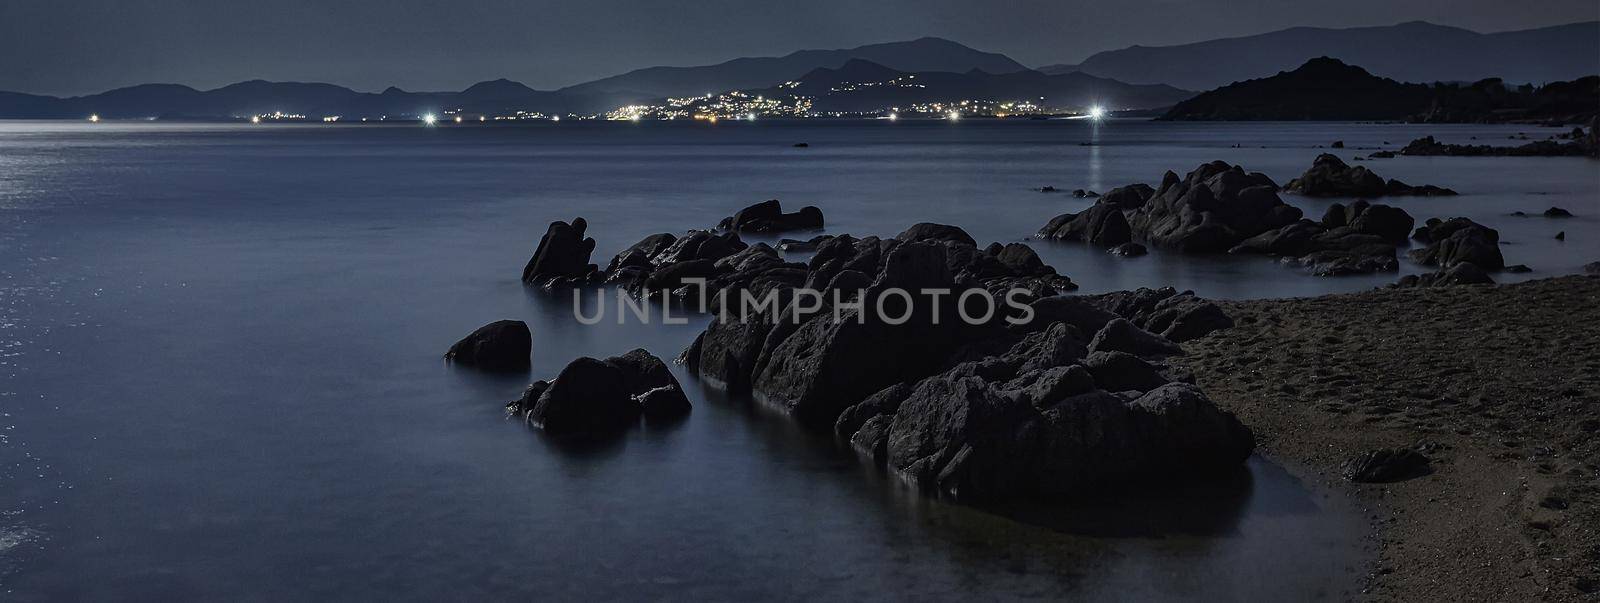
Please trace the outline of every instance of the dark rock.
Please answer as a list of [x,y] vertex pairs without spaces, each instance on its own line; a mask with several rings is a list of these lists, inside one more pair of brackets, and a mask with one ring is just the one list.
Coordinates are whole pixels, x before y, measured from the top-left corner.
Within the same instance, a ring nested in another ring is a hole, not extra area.
[[1253,436],[1232,415],[1220,410],[1189,384],[1166,385],[1131,401],[1102,391],[1093,391],[1037,406],[1009,396],[975,376],[963,376],[959,369],[949,374],[924,380],[901,405],[890,426],[884,457],[889,467],[913,483],[960,500],[992,500],[1024,495],[1082,494],[1087,488],[1180,473],[1213,471],[1243,462],[1254,445]]
[[1510,265],[1505,267],[1505,272],[1512,273],[1530,273],[1533,271],[1531,267],[1523,264],[1517,264],[1515,265]]
[[1600,262],[1590,262],[1592,263],[1585,264],[1583,268],[1585,273],[1593,275],[1600,274]]
[[1433,273],[1418,275],[1408,275],[1400,279],[1394,286],[1403,288],[1487,284],[1495,284],[1494,280],[1481,269],[1471,262],[1461,262],[1447,269],[1443,269]]
[[597,272],[597,266],[588,263],[596,243],[593,239],[583,237],[587,223],[581,216],[570,223],[560,221],[552,222],[541,239],[533,256],[524,268],[522,279],[523,283],[544,285],[562,279],[573,279],[582,278]]
[[635,349],[625,354],[604,360],[582,357],[570,362],[552,382],[535,381],[521,397],[507,405],[508,411],[553,435],[599,435],[619,431],[635,424],[643,414],[653,421],[679,418],[688,412],[690,404],[681,387],[663,361],[643,349]]
[[1368,154],[1368,159],[1382,159],[1393,158],[1397,155],[1391,151],[1379,151]]
[[1554,238],[1559,241],[1564,241],[1566,238],[1564,231],[1561,231],[1556,234]]
[[1113,255],[1124,257],[1139,257],[1147,254],[1148,250],[1144,245],[1132,242],[1128,242],[1111,248],[1107,251]]
[[651,274],[645,282],[645,287],[650,291],[672,290],[684,285],[684,279],[699,278],[708,278],[716,275],[718,270],[714,261],[707,259],[698,259],[683,261],[660,267]]
[[1331,148],[1340,149],[1346,148],[1345,147],[1344,143],[1341,139],[1341,141],[1335,141],[1331,144]]
[[623,429],[635,423],[641,414],[641,407],[626,388],[624,371],[608,363],[592,358],[580,357],[567,365],[529,407],[526,399],[512,403],[523,409],[528,422],[554,435],[601,434]]
[[1092,191],[1088,191],[1084,189],[1075,189],[1072,195],[1076,198],[1096,198],[1100,196],[1099,194]]
[[1400,481],[1428,474],[1430,470],[1430,461],[1426,456],[1414,449],[1408,448],[1370,450],[1346,462],[1342,470],[1344,477],[1350,481],[1362,483],[1376,483]]
[[1543,212],[1543,216],[1550,218],[1568,218],[1573,217],[1573,214],[1563,208],[1555,207],[1551,207]]
[[1183,354],[1182,348],[1175,343],[1159,335],[1147,331],[1136,326],[1126,319],[1118,318],[1109,322],[1095,335],[1088,348],[1090,352],[1120,351],[1142,357],[1157,357]]
[[1442,144],[1430,136],[1411,141],[1399,153],[1410,156],[1575,156],[1594,155],[1596,148],[1592,143],[1586,144],[1583,140],[1563,143],[1549,140],[1536,141],[1517,146]]
[[1139,183],[1112,189],[1099,199],[1098,203],[1113,206],[1126,211],[1135,210],[1144,205],[1155,193],[1155,189],[1145,184]]
[[1059,191],[1056,187],[1047,185],[1036,190],[1042,193],[1054,193]]
[[1430,221],[1422,235],[1427,244],[1424,248],[1411,250],[1409,254],[1412,259],[1424,265],[1448,268],[1463,262],[1469,262],[1484,270],[1498,270],[1504,268],[1504,261],[1499,246],[1498,232],[1466,218],[1458,218],[1438,222]]
[[531,333],[524,321],[500,320],[481,327],[451,346],[444,357],[450,362],[473,366],[492,371],[518,371],[528,369],[530,365],[531,343]]
[[1133,355],[1118,351],[1096,351],[1086,357],[1083,364],[1094,378],[1094,382],[1099,388],[1114,392],[1131,391],[1145,392],[1159,387],[1169,382],[1156,367]]
[[646,422],[668,422],[680,419],[690,413],[692,409],[692,405],[678,385],[670,385],[652,389],[638,396],[642,414]]
[[1333,154],[1321,154],[1313,161],[1313,166],[1300,177],[1290,181],[1284,189],[1308,196],[1367,197],[1406,195],[1433,196],[1456,195],[1454,191],[1429,185],[1414,187],[1395,180],[1385,180],[1363,166],[1351,167]]
[[792,145],[795,148],[808,148],[809,144],[805,142],[799,142]]
[[1074,214],[1065,214],[1052,219],[1037,235],[1042,238],[1066,241],[1083,241],[1099,247],[1112,247],[1130,242],[1132,238],[1131,228],[1122,211],[1117,206],[1105,203],[1098,203],[1086,211]]
[[779,200],[774,199],[755,204],[745,208],[719,223],[719,227],[729,231],[753,233],[771,233],[801,230],[816,230],[824,227],[824,219],[821,210],[813,206],[807,206],[794,213],[784,214]]
[[961,228],[948,225],[929,223],[918,223],[896,236],[895,240],[903,242],[948,241],[976,247],[976,241]]
[[1249,238],[1292,223],[1302,218],[1300,210],[1284,203],[1276,193],[1277,185],[1264,175],[1257,173],[1246,174],[1242,168],[1218,161],[1200,166],[1180,182],[1173,176],[1165,180],[1161,189],[1129,217],[1132,233],[1153,246],[1191,253],[1222,253]]
[[615,256],[606,269],[607,274],[625,267],[637,267],[649,269],[656,264],[653,259],[668,249],[677,241],[677,237],[669,233],[658,233],[646,237]]

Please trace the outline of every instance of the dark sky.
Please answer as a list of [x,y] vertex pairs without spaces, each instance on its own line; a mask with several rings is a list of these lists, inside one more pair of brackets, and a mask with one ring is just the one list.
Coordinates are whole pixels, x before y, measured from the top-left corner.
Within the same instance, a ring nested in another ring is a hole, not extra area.
[[739,56],[777,55],[804,48],[838,48],[931,35],[1006,54],[1030,66],[1077,61],[1094,52],[1136,44],[1162,45],[1257,33],[1297,25],[1344,27],[1424,20],[1482,31],[1500,31],[1600,19],[1600,3],[1595,0],[949,0],[700,0],[680,3],[619,0],[552,2],[531,0],[0,0],[0,90],[76,95],[135,83],[168,82],[207,88],[247,79],[326,81],[373,92],[391,84],[410,90],[456,90],[478,81],[507,76],[538,88],[553,88],[645,66],[713,63]]

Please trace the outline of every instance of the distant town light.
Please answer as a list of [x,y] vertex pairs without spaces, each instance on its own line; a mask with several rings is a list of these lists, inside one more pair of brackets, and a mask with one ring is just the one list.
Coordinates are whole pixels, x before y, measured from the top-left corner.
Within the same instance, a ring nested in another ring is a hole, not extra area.
[[756,120],[756,114],[752,113],[751,113],[747,115],[747,120],[752,122]]
[[948,113],[947,118],[951,121],[957,121],[960,117],[960,113],[957,111],[952,111]]
[[641,121],[641,115],[636,113],[630,116],[630,120],[633,122],[637,122]]
[[1103,119],[1106,113],[1104,108],[1098,105],[1089,107],[1088,113],[1089,119],[1098,120]]
[[892,112],[887,115],[887,119],[891,121],[895,121],[899,118],[898,117],[897,113]]
[[556,115],[551,117],[552,122],[559,122],[560,120],[560,115]]
[[424,124],[430,126],[435,124],[437,120],[435,115],[431,113],[428,113],[423,116],[423,120]]
[[478,120],[479,122],[483,122],[487,120],[486,119],[485,116],[480,116]]
[[454,122],[458,124],[463,122],[462,117],[458,116],[454,117]]
[[261,117],[258,115],[252,115],[250,119],[252,124],[257,124],[261,123]]
[[87,119],[92,123],[96,123],[100,121],[100,117],[96,114],[91,114]]

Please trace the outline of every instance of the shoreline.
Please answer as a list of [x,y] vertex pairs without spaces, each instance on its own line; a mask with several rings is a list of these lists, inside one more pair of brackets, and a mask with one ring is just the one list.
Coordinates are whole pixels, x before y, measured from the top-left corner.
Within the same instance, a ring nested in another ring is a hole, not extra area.
[[[1381,290],[1300,298],[1214,301],[1235,319],[1236,326],[1183,344],[1189,354],[1179,359],[1218,405],[1234,413],[1257,434],[1257,453],[1295,471],[1304,480],[1350,493],[1365,509],[1376,547],[1362,597],[1377,600],[1453,599],[1460,600],[1580,600],[1600,590],[1600,546],[1594,477],[1600,456],[1594,437],[1600,418],[1600,278],[1579,275],[1500,285]],[[1359,453],[1382,448],[1417,448],[1430,458],[1430,474],[1388,483],[1354,483],[1341,476],[1344,464]]]

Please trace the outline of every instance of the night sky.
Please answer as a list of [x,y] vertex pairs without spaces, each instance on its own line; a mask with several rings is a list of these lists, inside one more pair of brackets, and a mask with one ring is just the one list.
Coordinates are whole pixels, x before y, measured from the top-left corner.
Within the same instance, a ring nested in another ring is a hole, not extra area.
[[53,94],[80,94],[146,82],[183,83],[204,89],[253,78],[331,82],[373,92],[393,84],[409,90],[457,90],[478,81],[505,76],[545,90],[646,66],[706,64],[741,56],[779,55],[803,48],[837,48],[931,36],[948,38],[984,50],[1002,52],[1030,66],[1077,61],[1097,51],[1134,45],[1163,45],[1258,33],[1298,25],[1347,27],[1421,20],[1491,32],[1600,19],[1600,4],[1593,0],[1341,0],[1103,0],[791,0],[780,2],[709,0],[676,3],[621,0],[554,2],[519,0],[163,0],[0,0],[0,90]]

